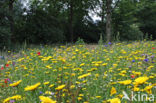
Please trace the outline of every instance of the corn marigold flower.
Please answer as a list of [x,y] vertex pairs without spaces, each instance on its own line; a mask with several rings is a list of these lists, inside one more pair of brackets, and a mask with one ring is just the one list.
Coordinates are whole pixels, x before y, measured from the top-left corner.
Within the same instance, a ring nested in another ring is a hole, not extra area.
[[123,81],[119,81],[118,83],[120,84],[127,85],[131,84],[132,80],[125,80]]
[[109,99],[108,102],[113,103],[121,103],[120,99],[118,98],[112,98],[114,99]]
[[25,89],[24,87],[24,91],[32,91],[36,89],[37,89],[37,87],[42,83],[38,82],[40,83],[36,83],[36,84],[31,86],[27,86]]
[[146,86],[144,89],[148,94],[152,94],[152,90],[150,90],[154,87],[151,85],[150,86]]
[[91,75],[91,73],[86,73],[88,74],[84,74],[78,77],[78,79],[81,79]]
[[14,87],[18,86],[22,81],[23,80],[20,80],[16,82],[9,85],[9,86]]
[[21,100],[22,99],[21,95],[14,95],[16,96],[9,97],[4,100],[3,103],[9,103],[10,100]]
[[139,77],[134,80],[134,84],[137,85],[139,85],[145,83],[149,78],[145,76],[146,77]]
[[44,85],[47,85],[51,82],[44,82]]
[[56,90],[60,90],[64,88],[65,87],[64,83],[63,85],[61,85],[54,89]]
[[54,84],[52,84],[49,86],[50,88],[54,86]]
[[141,89],[136,86],[134,86],[133,91],[139,91]]
[[41,103],[55,103],[57,102],[48,97],[43,96],[39,96],[39,98],[41,101]]
[[110,95],[112,96],[112,95],[117,93],[116,89],[114,88],[116,87],[112,87]]

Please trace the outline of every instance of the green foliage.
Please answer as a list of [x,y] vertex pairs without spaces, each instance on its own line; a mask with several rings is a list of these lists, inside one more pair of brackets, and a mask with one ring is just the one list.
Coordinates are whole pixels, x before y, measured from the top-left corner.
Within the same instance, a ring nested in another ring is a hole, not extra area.
[[140,30],[145,34],[148,34],[148,37],[149,39],[152,34],[153,39],[156,38],[156,30],[155,32],[156,24],[156,8],[155,10],[156,6],[156,1],[152,0],[151,1],[147,0],[145,0],[139,3],[138,4],[138,8],[136,14],[137,19],[138,17],[139,26]]
[[[70,42],[71,37],[70,32],[70,6],[71,0],[45,0],[41,1],[37,0],[31,0],[28,9],[23,8],[22,4],[20,0],[16,0],[13,4],[13,9],[14,29],[13,33],[12,33],[9,19],[10,15],[9,10],[9,3],[4,0],[1,0],[0,3],[0,48],[3,48],[5,45],[8,49],[10,43],[13,42],[12,44],[21,44],[26,41],[29,44],[44,44],[61,43]],[[114,41],[137,40],[141,40],[145,38],[145,34],[148,34],[149,41],[150,40],[156,39],[156,30],[155,32],[156,24],[156,1],[152,0],[140,0],[139,2],[135,0],[120,0],[112,12],[112,32],[114,37]],[[106,35],[106,29],[105,31],[106,25],[106,0],[73,0],[73,17],[72,21],[73,37],[75,43],[79,38],[83,39],[87,43],[98,43],[100,36],[99,34],[102,34],[103,41],[105,41],[107,36]],[[102,19],[98,21],[93,21],[91,16],[89,14],[91,10],[98,15]],[[14,35],[14,41],[11,40],[11,34],[15,34]],[[97,10],[97,6],[101,8],[101,10]]]
[[136,9],[135,8],[134,2],[128,0],[124,0],[120,2],[119,6],[120,7],[116,9],[113,14],[114,32],[114,36],[116,37],[117,35],[121,37],[117,37],[120,38],[121,41],[125,40],[137,40],[141,38],[142,38],[143,34],[139,29],[138,24],[136,21],[137,21],[137,18],[135,16]]
[[103,45],[103,43],[104,43],[102,34],[101,33],[100,38],[98,42],[99,45]]
[[78,39],[75,44],[80,45],[80,44],[84,44],[86,43],[82,40],[84,39],[79,38]]

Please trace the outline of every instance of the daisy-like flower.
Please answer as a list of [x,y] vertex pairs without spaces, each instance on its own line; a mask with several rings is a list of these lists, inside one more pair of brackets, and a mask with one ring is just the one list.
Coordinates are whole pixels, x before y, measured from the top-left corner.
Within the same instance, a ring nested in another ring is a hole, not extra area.
[[9,97],[4,100],[3,103],[7,103],[11,100],[21,100],[22,99],[21,95],[14,95],[16,96]]
[[66,85],[61,85],[56,88],[54,89],[56,90],[60,90],[64,88],[65,86]]
[[25,89],[24,87],[24,91],[32,91],[36,89],[37,89],[37,87],[42,83],[38,82],[40,83],[36,83],[36,84],[31,86],[27,86]]
[[81,79],[91,75],[91,73],[86,73],[88,74],[84,74],[78,77],[78,79]]
[[120,84],[127,85],[131,84],[132,80],[125,80],[123,81],[119,81],[118,83]]
[[146,77],[139,77],[135,79],[134,83],[135,85],[139,85],[145,83],[149,78],[145,76]]
[[111,91],[111,95],[110,93],[111,97],[112,95],[117,93],[116,89],[114,88],[116,87],[112,87]]
[[153,88],[152,84],[151,86],[147,86],[143,89],[149,94],[152,94],[152,90],[151,89]]
[[23,80],[20,80],[16,82],[9,85],[9,86],[14,87],[18,86],[22,81]]
[[44,82],[44,85],[47,85],[51,82]]
[[39,96],[39,98],[41,101],[41,103],[55,103],[57,102],[48,97],[43,96]]
[[114,99],[109,99],[108,102],[113,103],[121,103],[120,99],[118,98],[112,98]]

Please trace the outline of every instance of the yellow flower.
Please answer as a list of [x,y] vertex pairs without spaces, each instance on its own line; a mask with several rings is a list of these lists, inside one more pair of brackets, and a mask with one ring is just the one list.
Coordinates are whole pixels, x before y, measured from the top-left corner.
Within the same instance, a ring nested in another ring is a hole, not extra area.
[[51,95],[54,94],[50,91],[46,91],[45,94]]
[[14,87],[18,86],[22,81],[23,80],[20,80],[16,82],[9,85],[9,86]]
[[146,77],[139,77],[135,79],[134,83],[135,85],[139,85],[144,83],[150,78]]
[[54,86],[54,84],[52,84],[49,86],[50,88]]
[[102,66],[105,66],[109,63],[103,63]]
[[75,88],[75,85],[71,85],[70,88],[71,89]]
[[117,93],[116,89],[113,87],[112,87],[110,96],[111,95],[112,97],[112,95]]
[[39,96],[39,98],[41,101],[41,103],[55,103],[57,102],[53,100],[48,97],[43,96]]
[[133,91],[139,91],[141,89],[135,86],[133,89]]
[[36,89],[41,83],[39,82],[40,83],[36,83],[36,84],[31,86],[27,86],[27,87],[23,89],[26,91],[32,91]]
[[86,73],[88,74],[84,74],[78,77],[78,79],[81,79],[91,75],[91,73]]
[[78,101],[82,100],[82,97],[78,97]]
[[21,100],[22,96],[21,98],[21,95],[14,95],[16,96],[9,97],[4,100],[3,103],[9,103],[10,100]]
[[96,96],[96,98],[101,98],[101,96]]
[[121,103],[120,99],[118,98],[112,98],[114,99],[109,99],[108,102],[113,103]]
[[125,81],[120,81],[117,83],[125,85],[131,84],[132,80],[123,80]]
[[44,82],[44,85],[47,85],[51,82]]
[[80,97],[83,97],[85,95],[83,94],[79,94]]
[[149,94],[152,94],[152,90],[151,89],[153,88],[152,84],[151,86],[147,86],[143,89]]
[[66,85],[61,85],[56,88],[54,89],[56,90],[60,90],[64,88],[65,86]]

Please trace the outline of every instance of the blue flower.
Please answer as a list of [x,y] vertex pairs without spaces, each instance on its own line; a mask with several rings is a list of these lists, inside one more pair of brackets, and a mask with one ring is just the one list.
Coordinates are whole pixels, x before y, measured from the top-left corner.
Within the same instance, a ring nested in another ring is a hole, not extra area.
[[148,62],[150,60],[148,59],[144,59],[145,62]]
[[42,90],[41,92],[40,90],[39,94],[43,94]]
[[111,45],[113,43],[110,42],[107,44]]
[[132,60],[132,62],[135,62],[135,60]]
[[0,56],[0,59],[5,59],[4,56]]

